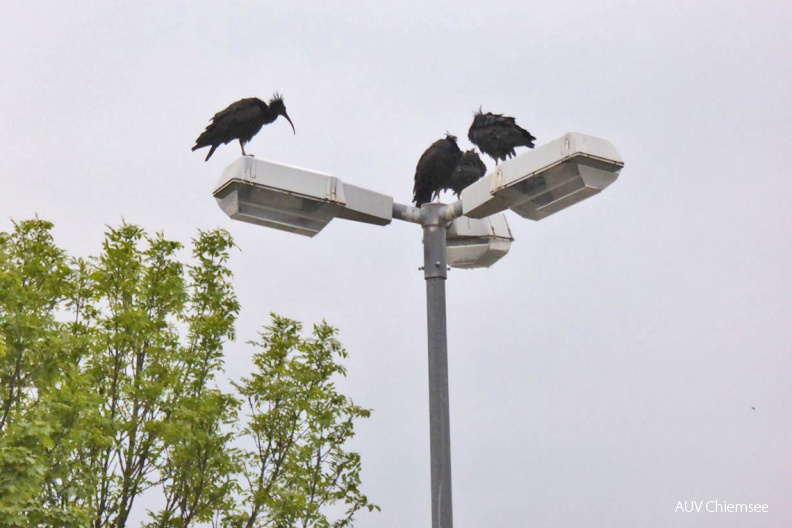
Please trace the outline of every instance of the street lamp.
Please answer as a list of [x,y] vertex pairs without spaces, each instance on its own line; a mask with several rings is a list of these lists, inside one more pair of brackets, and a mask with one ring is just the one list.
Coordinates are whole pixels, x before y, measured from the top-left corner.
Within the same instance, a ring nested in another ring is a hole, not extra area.
[[539,147],[532,151],[502,163],[492,172],[462,191],[461,201],[464,205],[462,214],[474,218],[481,218],[509,208],[523,217],[539,220],[596,194],[615,181],[624,164],[612,144],[605,140],[577,133],[570,133]]
[[501,212],[510,209],[525,218],[539,220],[596,194],[615,181],[624,164],[611,142],[579,133],[569,133],[560,138],[505,162],[462,191],[460,200],[451,204],[428,203],[419,208],[395,203],[391,197],[346,183],[331,175],[243,156],[225,169],[213,193],[223,211],[233,219],[313,237],[335,217],[377,225],[388,225],[393,218],[421,225],[423,229],[424,275],[426,281],[429,379],[432,528],[452,528],[452,505],[445,285],[448,265],[459,268],[489,267],[506,254],[513,240],[506,218]]
[[490,266],[507,254],[514,239],[513,238],[504,214],[499,213],[482,219],[475,219],[464,216],[457,218],[447,226],[446,247],[447,262],[450,267],[464,269],[471,269]]
[[393,198],[346,183],[327,174],[245,156],[238,159],[224,170],[213,193],[223,211],[233,219],[244,221],[312,237],[320,231],[335,217],[379,225],[389,224],[392,217]]

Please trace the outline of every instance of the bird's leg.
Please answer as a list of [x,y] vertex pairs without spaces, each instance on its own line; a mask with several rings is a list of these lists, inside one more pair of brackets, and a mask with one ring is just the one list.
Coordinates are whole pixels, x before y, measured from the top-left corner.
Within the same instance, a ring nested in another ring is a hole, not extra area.
[[247,154],[245,152],[244,145],[241,138],[240,140],[239,138],[239,144],[240,144],[243,156],[247,156]]

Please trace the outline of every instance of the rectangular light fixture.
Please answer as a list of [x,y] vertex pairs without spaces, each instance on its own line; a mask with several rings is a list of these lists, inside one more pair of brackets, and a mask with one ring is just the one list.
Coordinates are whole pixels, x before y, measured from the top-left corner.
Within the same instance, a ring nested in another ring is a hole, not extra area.
[[526,218],[539,220],[596,194],[615,181],[624,164],[612,144],[606,140],[578,133],[569,133],[562,137],[500,164],[481,179],[462,191],[463,214],[475,218],[481,218],[509,209]]
[[378,225],[388,225],[392,218],[393,199],[388,196],[342,182],[339,178],[327,174],[245,156],[238,159],[226,168],[215,188],[214,195],[222,210],[229,216],[234,219],[312,237],[322,230],[335,217]]
[[461,217],[454,220],[447,229],[447,246],[446,255],[448,265],[455,268],[467,269],[488,268],[507,254],[514,239],[509,228],[505,215],[497,214],[481,219]]

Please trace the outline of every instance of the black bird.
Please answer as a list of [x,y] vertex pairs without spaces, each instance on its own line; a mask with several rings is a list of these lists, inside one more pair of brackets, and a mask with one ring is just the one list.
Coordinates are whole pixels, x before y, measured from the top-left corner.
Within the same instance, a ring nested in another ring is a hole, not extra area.
[[246,98],[233,103],[223,110],[215,114],[211,122],[197,139],[192,151],[203,147],[212,146],[205,160],[207,162],[219,145],[228,143],[234,140],[238,140],[242,150],[242,154],[246,155],[244,147],[260,130],[263,125],[271,123],[279,116],[285,117],[292,127],[296,135],[296,131],[287,113],[283,98],[280,94],[275,93],[268,103],[256,98]]
[[536,138],[527,131],[517,125],[514,118],[500,114],[483,113],[481,109],[475,113],[473,122],[470,126],[468,136],[471,142],[477,146],[481,151],[494,159],[497,165],[499,159],[504,160],[515,156],[515,147],[522,146],[533,148]]
[[459,198],[463,189],[480,179],[486,172],[486,167],[476,151],[472,149],[463,153],[458,161],[454,171],[448,184],[444,190],[452,190]]
[[413,195],[413,201],[417,207],[429,202],[444,189],[448,188],[452,176],[456,166],[462,154],[457,144],[457,138],[448,133],[445,138],[434,142],[422,155],[416,167]]

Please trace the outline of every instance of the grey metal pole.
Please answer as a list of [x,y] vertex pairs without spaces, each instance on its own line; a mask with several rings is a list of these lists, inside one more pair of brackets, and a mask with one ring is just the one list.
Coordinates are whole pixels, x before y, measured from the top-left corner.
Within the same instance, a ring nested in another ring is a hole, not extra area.
[[453,528],[450,438],[446,313],[445,291],[446,271],[446,230],[448,207],[441,204],[425,204],[421,210],[421,223],[423,227],[424,263],[427,297],[428,350],[428,364],[430,415],[431,494],[432,502],[432,528]]

